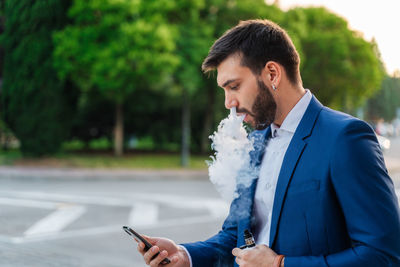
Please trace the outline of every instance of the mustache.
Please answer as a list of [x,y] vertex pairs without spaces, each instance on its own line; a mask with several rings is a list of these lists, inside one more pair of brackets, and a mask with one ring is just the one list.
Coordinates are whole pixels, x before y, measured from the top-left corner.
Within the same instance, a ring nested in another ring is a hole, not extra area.
[[253,117],[255,117],[255,114],[251,112],[245,108],[239,108],[238,110],[237,108],[237,113],[244,113],[249,115]]

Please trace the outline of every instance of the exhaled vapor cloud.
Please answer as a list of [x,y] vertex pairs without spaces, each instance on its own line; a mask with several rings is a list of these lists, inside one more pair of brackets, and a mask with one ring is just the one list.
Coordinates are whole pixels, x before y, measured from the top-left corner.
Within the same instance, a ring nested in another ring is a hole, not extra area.
[[221,121],[216,132],[209,137],[212,141],[212,149],[215,151],[214,156],[211,156],[212,160],[208,162],[209,168],[209,176],[211,181],[215,186],[217,190],[225,200],[229,202],[238,197],[236,190],[238,185],[242,185],[246,187],[250,186],[252,180],[257,177],[255,168],[250,165],[250,153],[253,149],[254,140],[247,137],[247,133],[243,125],[244,116],[237,116],[236,112],[236,108],[232,108],[229,116]]

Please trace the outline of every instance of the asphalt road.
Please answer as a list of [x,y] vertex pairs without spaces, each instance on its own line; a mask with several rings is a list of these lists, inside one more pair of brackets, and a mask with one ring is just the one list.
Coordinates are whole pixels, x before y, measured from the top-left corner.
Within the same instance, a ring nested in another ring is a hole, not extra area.
[[[50,172],[43,170],[17,170],[0,168],[0,266],[38,266],[42,267],[53,266],[116,266],[120,267],[129,266],[140,267],[145,266],[136,248],[135,242],[120,229],[124,225],[129,225],[138,231],[153,236],[162,236],[170,238],[179,243],[205,239],[218,231],[228,211],[228,205],[220,199],[205,173],[190,174],[191,178],[185,177],[185,173],[179,173],[179,178],[175,178],[174,172],[164,176],[159,173],[137,173],[133,175],[113,175],[112,172],[91,176],[86,172],[69,173],[64,171]],[[384,153],[389,159],[400,159],[400,139],[392,140],[392,148]],[[400,169],[394,169],[391,175],[400,192]]]
[[136,250],[136,243],[120,228],[124,225],[130,225],[139,232],[154,236],[164,236],[180,242],[185,242],[204,239],[218,230],[228,210],[228,205],[220,200],[212,185],[206,179],[198,180],[160,180],[155,177],[147,181],[140,179],[112,179],[114,178],[89,179],[53,177],[41,178],[18,177],[1,178],[0,201],[0,266],[144,266],[139,254]]

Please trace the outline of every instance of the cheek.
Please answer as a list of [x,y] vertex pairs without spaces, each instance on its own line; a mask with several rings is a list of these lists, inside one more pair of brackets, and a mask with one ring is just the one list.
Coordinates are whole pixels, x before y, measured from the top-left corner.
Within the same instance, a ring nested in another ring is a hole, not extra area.
[[256,95],[253,95],[248,101],[248,106],[251,111],[254,112],[255,103],[257,102],[257,98]]
[[240,90],[239,90],[237,95],[239,103],[239,107],[244,108],[252,112],[253,110],[253,106],[255,102],[256,98],[258,94],[258,87],[256,82],[255,80],[253,81],[249,81],[245,83],[242,84]]
[[251,92],[252,93],[248,92],[250,93],[243,92],[240,97],[241,98],[241,102],[243,106],[244,105],[248,108],[252,107],[253,104],[256,98],[256,95]]

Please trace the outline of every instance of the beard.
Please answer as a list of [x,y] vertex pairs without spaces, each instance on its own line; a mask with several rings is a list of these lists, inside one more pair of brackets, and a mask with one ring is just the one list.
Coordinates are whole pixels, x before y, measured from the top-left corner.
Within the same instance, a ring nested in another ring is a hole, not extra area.
[[253,104],[252,109],[253,115],[255,122],[254,128],[257,130],[262,130],[266,128],[274,121],[276,113],[277,106],[275,101],[272,95],[266,85],[261,80],[257,80],[258,87],[259,91],[257,96]]
[[250,123],[253,128],[257,130],[262,130],[266,128],[274,121],[276,113],[276,103],[272,95],[267,87],[261,80],[257,80],[258,90],[258,94],[256,97],[252,106],[251,112],[244,108],[236,110],[241,113],[246,113],[253,117],[255,123]]

